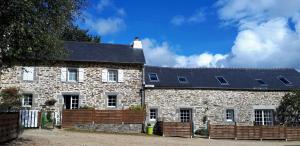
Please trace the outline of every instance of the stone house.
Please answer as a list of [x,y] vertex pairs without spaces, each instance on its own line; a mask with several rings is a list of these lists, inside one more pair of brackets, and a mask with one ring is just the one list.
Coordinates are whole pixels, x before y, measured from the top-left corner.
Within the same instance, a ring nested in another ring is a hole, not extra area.
[[64,59],[56,62],[55,64],[46,66],[18,66],[8,69],[8,71],[1,75],[0,88],[4,89],[8,87],[19,87],[24,95],[22,102],[22,105],[31,109],[40,109],[44,105],[46,100],[55,99],[58,101],[55,105],[56,111],[60,111],[62,108],[71,109],[77,109],[85,106],[94,107],[97,109],[125,109],[132,105],[140,105],[142,100],[141,96],[143,75],[143,68],[145,61],[141,41],[135,40],[132,45],[105,44],[103,43],[100,44],[84,42],[74,42],[70,41],[64,43],[64,47],[70,54]]
[[205,127],[208,119],[211,123],[224,124],[234,124],[235,121],[239,124],[251,125],[255,124],[262,125],[273,125],[275,121],[274,113],[281,100],[285,93],[293,89],[300,89],[300,75],[295,69],[250,69],[210,68],[175,68],[161,67],[145,66],[145,74],[144,78],[145,82],[144,90],[145,100],[145,104],[147,108],[147,118],[146,122],[166,121],[167,122],[193,122],[193,130]]

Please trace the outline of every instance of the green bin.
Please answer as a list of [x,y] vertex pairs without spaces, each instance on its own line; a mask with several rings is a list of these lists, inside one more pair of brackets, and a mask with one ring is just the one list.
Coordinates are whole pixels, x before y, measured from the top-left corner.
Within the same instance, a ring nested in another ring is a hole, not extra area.
[[152,135],[153,133],[153,126],[147,126],[147,133],[148,135]]

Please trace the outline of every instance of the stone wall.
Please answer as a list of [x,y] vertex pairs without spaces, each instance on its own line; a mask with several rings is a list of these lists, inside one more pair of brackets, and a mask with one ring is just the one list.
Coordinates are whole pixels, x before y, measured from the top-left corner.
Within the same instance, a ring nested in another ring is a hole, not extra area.
[[237,91],[215,90],[187,89],[145,89],[145,103],[147,107],[147,122],[149,119],[149,108],[158,108],[158,120],[171,121],[180,121],[179,113],[181,108],[187,108],[192,109],[193,118],[194,126],[194,130],[204,127],[203,118],[205,114],[212,123],[225,124],[234,124],[231,122],[226,122],[226,109],[234,109],[235,117],[235,121],[241,124],[252,125],[254,120],[254,109],[275,109],[279,104],[282,97],[285,93],[283,92],[275,92],[253,91]]
[[[97,109],[108,109],[107,104],[107,95],[112,94],[117,94],[117,98],[118,104],[116,109],[120,109],[127,108],[131,105],[141,104],[141,99],[140,90],[142,87],[142,65],[126,64],[93,63],[67,63],[52,65],[51,67],[45,66],[41,66],[35,67],[35,72],[34,81],[26,81],[22,80],[22,67],[18,66],[7,70],[1,77],[0,85],[1,89],[9,87],[19,87],[23,93],[29,93],[33,94],[33,109],[39,109],[44,104],[47,99],[53,98],[57,100],[56,109],[62,108],[64,103],[63,94],[79,94],[80,107],[85,105],[94,107]],[[61,82],[61,67],[67,67],[84,68],[84,82]],[[124,72],[124,82],[118,83],[102,82],[102,69],[122,69]]]
[[84,130],[100,132],[105,132],[122,133],[141,133],[143,129],[143,124],[76,124],[74,127],[74,129],[79,130]]

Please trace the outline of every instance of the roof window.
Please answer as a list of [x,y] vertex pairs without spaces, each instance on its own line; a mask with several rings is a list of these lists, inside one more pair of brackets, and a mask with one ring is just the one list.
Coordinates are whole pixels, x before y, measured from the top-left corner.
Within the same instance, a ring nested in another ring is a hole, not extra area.
[[218,80],[221,85],[229,85],[229,84],[226,79],[222,76],[216,76],[215,78]]
[[262,86],[267,86],[266,82],[261,79],[256,79],[257,82]]
[[188,82],[186,77],[184,76],[179,76],[177,77],[179,82],[182,83],[187,83]]
[[287,86],[291,86],[292,84],[292,82],[291,82],[286,78],[283,76],[279,76],[278,78],[283,84]]
[[158,77],[156,73],[149,73],[148,76],[149,74],[149,78],[150,82],[158,82],[159,81]]

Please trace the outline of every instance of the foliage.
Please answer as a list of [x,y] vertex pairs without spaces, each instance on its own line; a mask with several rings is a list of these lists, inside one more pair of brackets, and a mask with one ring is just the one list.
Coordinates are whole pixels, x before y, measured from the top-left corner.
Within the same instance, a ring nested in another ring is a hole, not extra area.
[[78,26],[72,25],[68,27],[64,30],[62,37],[62,40],[69,41],[74,41],[91,42],[100,43],[101,39],[100,36],[93,36],[88,34],[88,30],[84,30],[79,28]]
[[138,111],[145,111],[145,107],[140,105],[131,105],[129,108],[129,110]]
[[1,99],[0,106],[1,109],[10,110],[16,110],[20,109],[21,105],[21,101],[22,95],[20,94],[20,90],[18,88],[14,87],[10,87],[10,88],[3,89],[0,94]]
[[50,100],[45,101],[45,105],[48,106],[54,106],[57,101],[56,99],[48,99]]
[[198,135],[204,136],[208,136],[208,129],[199,129],[195,131],[195,134]]
[[0,71],[6,68],[11,67],[17,64],[20,65],[34,65],[41,62],[45,63],[63,56],[66,53],[63,48],[61,39],[63,31],[70,26],[80,13],[81,8],[85,5],[85,0],[13,0],[1,0],[0,3],[0,44]]
[[287,93],[282,99],[281,102],[276,111],[276,115],[278,120],[281,124],[292,125],[299,125],[300,123],[300,92],[299,90],[291,93]]
[[52,112],[51,111],[47,111],[46,116],[47,122],[52,122],[53,121],[52,118]]
[[80,109],[96,109],[93,107],[89,107],[91,106],[83,105],[85,106],[80,106]]

